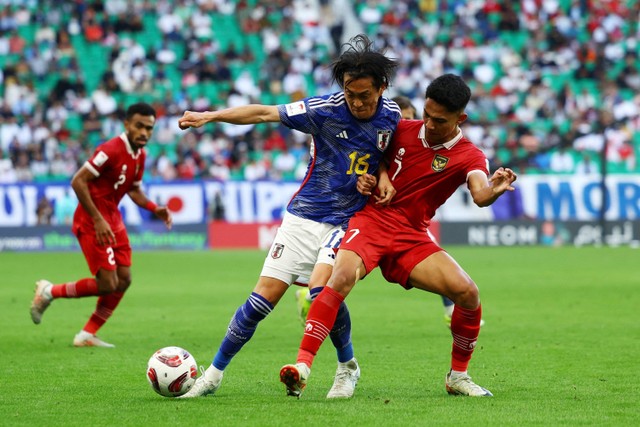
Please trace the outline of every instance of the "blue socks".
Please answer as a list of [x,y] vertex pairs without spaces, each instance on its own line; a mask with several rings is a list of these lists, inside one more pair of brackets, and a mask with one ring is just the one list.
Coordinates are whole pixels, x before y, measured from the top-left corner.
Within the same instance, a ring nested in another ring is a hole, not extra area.
[[[232,359],[251,338],[255,332],[257,325],[275,308],[265,298],[256,293],[252,293],[245,303],[239,307],[229,323],[227,332],[213,360],[212,365],[221,371],[225,369]],[[340,306],[334,326],[330,333],[331,340],[337,351],[338,361],[343,363],[351,360],[354,356],[353,346],[351,340],[351,325],[349,311],[344,301]],[[323,288],[319,287],[309,291],[312,302]]]
[[[351,340],[351,324],[349,311],[345,302],[341,302],[334,325],[329,335],[337,353],[338,361],[343,363],[351,360],[354,356],[353,346]],[[313,301],[321,291],[323,287],[318,287],[310,290],[310,298]]]
[[235,355],[240,351],[244,344],[250,340],[256,330],[258,323],[266,317],[273,309],[273,305],[260,295],[253,292],[244,304],[240,306],[230,321],[227,332],[212,363],[214,367],[222,371],[225,369]]

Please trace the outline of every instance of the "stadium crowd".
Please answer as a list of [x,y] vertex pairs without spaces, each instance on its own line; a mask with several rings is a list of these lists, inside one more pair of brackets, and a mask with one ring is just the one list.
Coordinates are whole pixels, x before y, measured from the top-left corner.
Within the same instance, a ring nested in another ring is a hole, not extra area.
[[459,73],[470,83],[475,94],[468,109],[471,119],[463,132],[483,149],[495,168],[505,164],[520,173],[599,173],[604,157],[609,173],[640,173],[636,159],[640,153],[640,2],[617,0],[526,0],[519,2],[492,0],[370,0],[363,2],[328,0],[127,0],[56,2],[52,0],[0,0],[0,182],[67,181],[105,137],[119,133],[122,115],[127,105],[140,99],[153,104],[159,114],[146,170],[148,180],[201,179],[298,179],[304,175],[309,157],[307,137],[280,125],[209,125],[196,131],[180,131],[176,119],[187,109],[200,111],[252,103],[285,103],[313,94],[338,90],[331,85],[328,65],[346,38],[363,31],[403,64],[386,96],[407,95],[421,113],[424,89],[431,80],[445,72]]

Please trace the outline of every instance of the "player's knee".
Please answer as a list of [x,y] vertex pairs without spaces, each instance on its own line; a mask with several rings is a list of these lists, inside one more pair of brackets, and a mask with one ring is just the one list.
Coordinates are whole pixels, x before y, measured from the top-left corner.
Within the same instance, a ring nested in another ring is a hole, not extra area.
[[116,277],[108,277],[104,278],[97,278],[97,282],[98,288],[100,294],[108,294],[114,292],[118,289],[118,281]]
[[119,277],[117,288],[117,291],[121,292],[125,292],[128,288],[130,285],[132,281],[130,276],[126,276],[128,277]]
[[478,288],[474,282],[469,279],[459,284],[455,289],[459,289],[452,298],[450,297],[455,304],[462,307],[466,309],[473,310],[477,309],[480,303],[479,292]]
[[344,270],[335,270],[330,281],[331,288],[340,293],[348,293],[355,283],[355,275]]

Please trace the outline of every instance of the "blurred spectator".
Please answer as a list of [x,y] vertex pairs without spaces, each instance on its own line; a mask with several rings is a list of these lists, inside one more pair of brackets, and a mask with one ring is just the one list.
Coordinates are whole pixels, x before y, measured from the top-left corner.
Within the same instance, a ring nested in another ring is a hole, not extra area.
[[30,164],[31,172],[34,180],[40,182],[45,181],[48,177],[50,172],[49,167],[49,163],[43,156],[41,150],[36,150],[34,154],[33,159]]
[[208,208],[209,218],[216,220],[225,220],[225,209],[223,200],[220,191],[216,191],[212,198],[208,204]]
[[245,180],[250,181],[262,180],[267,178],[267,173],[268,169],[264,161],[251,158],[245,165],[243,174]]
[[581,153],[581,159],[576,163],[575,170],[575,175],[585,175],[600,174],[600,165],[593,160],[593,156],[589,152],[585,151]]
[[30,166],[29,157],[28,153],[25,151],[21,151],[17,154],[17,158],[15,166],[15,170],[16,178],[18,182],[32,182],[34,177]]
[[573,156],[566,147],[560,146],[557,151],[553,152],[550,157],[550,171],[557,173],[569,173],[573,172],[574,168],[574,160]]
[[209,177],[222,181],[230,180],[231,176],[231,172],[229,167],[222,156],[215,156],[212,163],[209,167],[208,170]]
[[36,219],[38,225],[50,225],[52,220],[53,212],[53,208],[50,202],[46,197],[42,196],[38,201],[36,209]]
[[[468,109],[477,126],[466,124],[463,131],[483,149],[493,165],[507,164],[521,173],[553,173],[569,170],[570,158],[596,158],[606,146],[608,170],[620,173],[640,173],[635,153],[640,152],[640,61],[637,54],[639,30],[637,19],[640,8],[635,2],[538,1],[510,2],[489,0],[440,2],[430,1],[277,0],[252,4],[239,0],[193,1],[174,0],[140,1],[115,0],[79,3],[73,9],[64,2],[20,2],[0,9],[0,53],[3,57],[0,80],[3,103],[0,107],[0,144],[15,173],[19,152],[27,149],[32,179],[44,180],[42,161],[50,162],[50,179],[59,179],[62,162],[80,163],[87,148],[99,143],[103,135],[119,133],[121,107],[142,94],[151,99],[168,125],[155,134],[165,149],[148,152],[148,161],[157,179],[172,179],[179,175],[201,178],[242,179],[249,151],[257,162],[275,162],[266,177],[285,175],[274,166],[290,159],[268,150],[287,151],[296,158],[295,176],[307,167],[309,142],[283,131],[279,137],[267,126],[212,125],[203,131],[228,144],[223,150],[200,134],[195,135],[199,159],[185,153],[195,148],[192,139],[170,125],[188,105],[205,110],[252,103],[284,103],[312,93],[335,91],[327,65],[347,37],[363,30],[402,65],[386,96],[407,95],[419,107],[426,83],[446,71],[466,76],[475,94]],[[262,176],[261,168],[249,164],[249,176]],[[61,159],[53,153],[73,146]]]
[[4,155],[4,150],[0,146],[0,183],[15,183],[17,180],[16,172],[14,168],[12,160]]
[[55,223],[58,225],[70,225],[72,222],[75,210],[77,206],[77,199],[72,195],[71,191],[66,191],[63,196],[58,199],[55,203],[54,209]]
[[275,174],[273,178],[277,179],[281,179],[290,180],[294,178],[295,169],[297,165],[297,161],[294,155],[286,148],[282,151],[275,154],[273,159],[272,170]]

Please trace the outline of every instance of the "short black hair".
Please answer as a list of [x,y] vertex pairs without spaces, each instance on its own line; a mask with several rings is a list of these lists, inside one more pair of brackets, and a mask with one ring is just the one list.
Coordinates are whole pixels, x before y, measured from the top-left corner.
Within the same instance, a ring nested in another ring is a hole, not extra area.
[[344,51],[332,64],[332,78],[342,89],[344,86],[344,76],[348,75],[355,79],[371,77],[373,81],[374,86],[378,89],[384,85],[389,86],[399,64],[396,60],[386,57],[383,51],[378,51],[373,48],[373,43],[365,34],[358,34],[343,45]]
[[142,102],[141,102],[130,105],[126,111],[125,116],[126,120],[130,119],[136,114],[147,116],[151,116],[156,117],[156,112],[154,108],[150,104]]
[[399,95],[391,99],[402,109],[413,108],[415,111],[415,107],[413,105],[412,101],[407,97],[402,95]]
[[453,74],[444,74],[432,81],[428,86],[425,93],[425,99],[431,99],[445,107],[448,111],[453,112],[463,111],[471,98],[471,91],[468,85],[460,77]]

